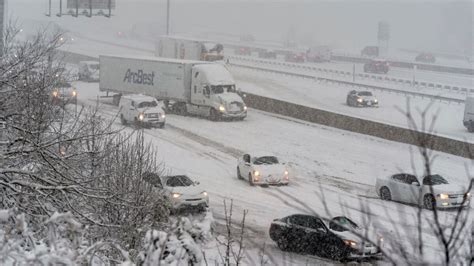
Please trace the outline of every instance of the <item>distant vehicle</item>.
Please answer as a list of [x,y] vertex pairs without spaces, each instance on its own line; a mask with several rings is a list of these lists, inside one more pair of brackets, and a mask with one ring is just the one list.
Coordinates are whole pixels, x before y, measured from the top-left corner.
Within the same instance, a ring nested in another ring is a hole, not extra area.
[[361,56],[374,57],[380,56],[379,55],[379,47],[377,46],[367,46],[363,48],[361,52]]
[[[316,216],[301,214],[295,214],[280,219],[276,219],[271,223],[269,231],[270,238],[277,243],[278,247],[284,251],[291,251],[320,256],[336,260],[341,260],[355,258],[371,257],[380,256],[380,251],[377,247],[370,243],[365,243],[353,234],[349,233],[349,227],[357,227],[357,225],[349,220],[343,220],[342,217],[337,217],[330,221],[330,225],[332,229],[327,228],[322,219]],[[351,223],[350,226],[344,222]]]
[[208,194],[200,185],[200,183],[192,180],[187,175],[160,176],[153,173],[145,173],[144,179],[151,183],[155,186],[165,191],[165,195],[171,200],[173,212],[188,208],[201,210],[202,211],[209,207],[209,198]]
[[269,50],[261,50],[258,52],[258,56],[259,58],[272,59],[277,59],[277,53],[275,51]]
[[238,159],[237,172],[237,177],[240,179],[248,179],[249,184],[253,186],[256,185],[288,185],[289,181],[289,172],[286,166],[280,162],[276,156],[265,154],[260,155],[258,154],[249,155],[251,154],[246,154]]
[[237,55],[243,55],[250,56],[252,52],[251,53],[251,48],[249,47],[245,47],[241,46],[243,47],[239,47],[235,49],[236,56]]
[[235,82],[229,71],[221,64],[209,62],[171,59],[152,57],[138,57],[104,56],[99,57],[101,67],[99,87],[101,91],[116,92],[113,103],[118,105],[121,94],[143,94],[164,101],[168,111],[183,115],[191,114],[207,117],[213,120],[227,119],[232,120],[243,120],[247,115],[247,107],[236,91]]
[[224,59],[224,48],[222,44],[206,41],[187,39],[176,37],[161,36],[156,44],[156,48],[155,55],[161,57],[179,59],[183,59],[205,61],[218,61]]
[[471,97],[467,97],[465,101],[465,108],[463,122],[464,126],[467,128],[469,132],[474,132],[474,96],[469,96]]
[[75,41],[75,39],[71,34],[67,33],[62,33],[64,34],[59,35],[59,39],[58,40],[59,44],[71,43]]
[[379,103],[376,97],[369,91],[359,91],[353,90],[348,93],[346,100],[346,104],[350,106],[365,106],[369,107],[373,106],[374,107],[378,107]]
[[122,124],[125,125],[129,123],[132,123],[137,126],[152,127],[157,127],[164,128],[166,121],[166,117],[163,104],[158,102],[157,100],[152,97],[138,94],[132,95],[125,95],[121,97],[119,105],[120,119]]
[[285,56],[285,61],[288,62],[301,63],[305,61],[305,56],[307,56],[303,53],[288,52]]
[[80,61],[79,63],[78,76],[79,80],[91,82],[92,81],[99,81],[100,73],[100,66],[98,61]]
[[332,52],[330,47],[326,45],[322,46],[318,46],[312,47],[306,51],[306,61],[311,62],[327,62],[331,61],[331,58]]
[[384,59],[373,59],[368,62],[364,64],[364,72],[372,73],[387,74],[389,70],[389,63]]
[[77,93],[76,88],[74,88],[69,82],[63,81],[59,81],[55,86],[52,93],[52,103],[56,105],[63,106],[67,104],[77,104]]
[[421,185],[416,175],[401,173],[381,178],[377,178],[376,183],[376,191],[382,200],[391,200],[406,203],[419,205],[428,209],[439,208],[448,208],[468,206],[470,201],[471,195],[467,189],[461,185],[451,184],[444,178],[440,175],[434,174],[423,177]]
[[123,31],[118,31],[115,33],[115,37],[122,39],[127,38],[127,34]]
[[421,53],[415,57],[415,61],[419,62],[428,63],[435,63],[436,59],[434,55],[430,53]]

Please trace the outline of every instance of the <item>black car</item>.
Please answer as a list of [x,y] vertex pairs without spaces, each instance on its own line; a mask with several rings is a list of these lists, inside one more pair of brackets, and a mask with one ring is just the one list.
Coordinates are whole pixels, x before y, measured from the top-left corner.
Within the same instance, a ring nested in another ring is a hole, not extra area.
[[386,74],[389,70],[389,64],[386,60],[380,59],[373,59],[368,62],[364,64],[364,72],[377,73],[382,74]]
[[[341,260],[355,258],[360,258],[380,256],[380,250],[374,245],[367,243],[361,243],[356,236],[349,233],[354,229],[359,228],[351,221],[344,217],[336,217],[329,222],[330,229],[326,226],[322,219],[316,216],[301,214],[295,214],[280,219],[276,219],[272,222],[269,232],[271,239],[276,242],[280,249],[286,251],[291,251],[320,256],[336,260]],[[353,228],[348,228],[344,222],[349,221]]]
[[374,107],[378,107],[379,103],[376,97],[369,91],[359,91],[353,90],[348,93],[346,100],[346,104],[349,106],[361,106]]
[[275,219],[272,223],[270,227],[269,233],[272,240],[275,241],[280,249],[286,251],[292,251],[315,255],[326,257],[339,260],[348,257],[353,249],[338,236],[328,229],[322,220],[315,216],[299,214],[296,214],[279,219]]
[[436,59],[434,55],[430,53],[420,53],[420,54],[416,56],[415,61],[419,62],[428,63],[435,63]]

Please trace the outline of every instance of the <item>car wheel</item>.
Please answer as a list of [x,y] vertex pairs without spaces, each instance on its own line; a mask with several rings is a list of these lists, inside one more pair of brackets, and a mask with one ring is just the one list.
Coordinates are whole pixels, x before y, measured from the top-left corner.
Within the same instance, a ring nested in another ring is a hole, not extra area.
[[210,111],[210,120],[215,121],[219,120],[218,119],[218,116],[217,111],[213,108],[211,108]]
[[424,197],[423,204],[426,209],[431,210],[435,207],[436,203],[436,202],[433,196],[431,195],[425,195]]
[[284,239],[279,239],[277,242],[277,246],[278,246],[280,250],[285,251],[287,251],[289,248],[288,242]]
[[252,187],[253,186],[255,185],[253,181],[252,175],[249,173],[248,178],[249,183]]
[[386,187],[382,187],[380,191],[380,196],[382,200],[390,201],[391,199],[391,194],[390,190]]
[[239,167],[237,165],[237,175],[238,179],[243,179],[241,175]]
[[124,117],[122,113],[120,116],[120,120],[122,125],[126,125],[127,123],[127,122]]

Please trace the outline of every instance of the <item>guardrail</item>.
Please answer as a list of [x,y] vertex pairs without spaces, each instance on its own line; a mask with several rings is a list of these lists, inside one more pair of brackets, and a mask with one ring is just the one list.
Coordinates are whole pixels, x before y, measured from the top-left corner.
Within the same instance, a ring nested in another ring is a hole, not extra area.
[[[381,138],[389,140],[419,146],[421,140],[426,140],[427,148],[434,150],[468,158],[473,159],[474,149],[474,144],[425,133],[381,123],[322,110],[266,97],[255,95],[250,93],[246,93],[245,101],[248,106],[252,108],[276,114],[290,117],[314,123],[349,131]],[[96,60],[99,58],[63,51],[58,52],[64,55],[64,60],[69,63],[79,63],[79,61]],[[313,78],[311,75],[307,77]]]
[[293,73],[285,71],[271,69],[246,65],[234,63],[228,63],[232,66],[241,67],[249,69],[280,74],[294,76],[302,78],[314,79],[318,81],[329,82],[335,83],[352,86],[359,88],[363,88],[375,90],[384,91],[402,94],[414,96],[424,98],[428,98],[436,100],[459,103],[464,103],[466,100],[460,99],[435,95],[426,94],[422,93],[396,89],[373,85],[361,83],[345,81],[336,79],[322,77],[318,77],[313,75]]
[[[414,81],[409,79],[393,77],[385,75],[381,75],[365,73],[357,73],[354,75],[358,78],[370,79],[378,82],[383,81],[413,86],[453,91],[465,93],[474,93],[474,89],[460,86],[437,83],[425,81]],[[337,74],[349,78],[355,74],[350,71],[346,71],[311,65],[298,63],[292,63],[274,60],[270,60],[250,57],[246,56],[227,56],[228,58],[251,62],[280,66],[290,67],[298,69],[309,70],[318,72],[326,74],[331,73]]]
[[252,108],[271,113],[294,118],[331,127],[349,131],[381,138],[393,141],[419,146],[423,143],[428,149],[434,150],[447,153],[458,156],[474,159],[474,144],[426,133],[363,119],[335,113],[319,109],[252,94],[246,93],[245,101],[247,105]]

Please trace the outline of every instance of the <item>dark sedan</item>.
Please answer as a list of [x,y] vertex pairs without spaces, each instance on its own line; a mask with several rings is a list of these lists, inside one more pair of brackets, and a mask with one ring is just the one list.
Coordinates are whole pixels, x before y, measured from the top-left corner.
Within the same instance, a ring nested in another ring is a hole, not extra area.
[[322,219],[315,216],[300,214],[295,214],[279,219],[275,219],[271,224],[269,232],[271,238],[278,246],[282,250],[287,251],[291,251],[320,256],[336,260],[341,260],[354,258],[368,257],[380,252],[376,249],[371,250],[370,254],[366,254],[365,249],[362,253],[356,241],[354,241],[354,237],[344,238],[344,234],[335,231],[335,224],[332,220],[332,230],[328,229]]

